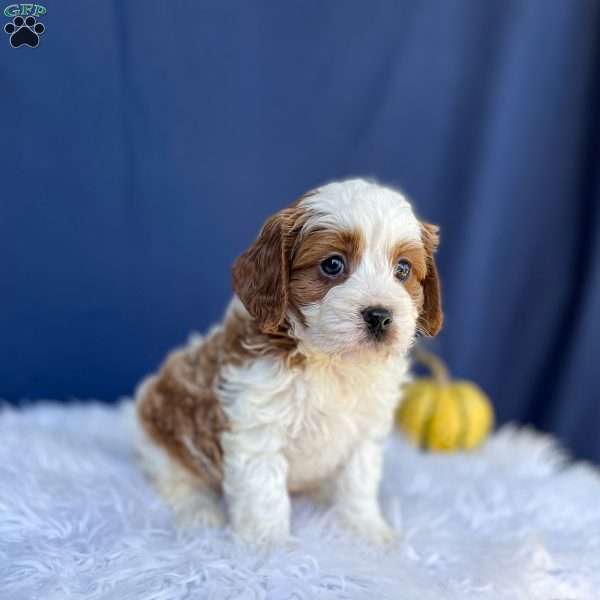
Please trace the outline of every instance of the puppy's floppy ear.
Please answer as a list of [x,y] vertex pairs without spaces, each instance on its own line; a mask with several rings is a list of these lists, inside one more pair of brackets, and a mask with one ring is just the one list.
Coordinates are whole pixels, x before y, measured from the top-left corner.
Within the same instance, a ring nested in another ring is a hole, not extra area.
[[268,332],[275,332],[284,320],[288,303],[288,290],[290,270],[289,258],[293,225],[292,209],[285,209],[272,216],[267,220],[253,244],[235,260],[232,271],[234,290],[252,317],[255,318],[261,330]]
[[440,331],[443,323],[443,317],[440,282],[434,255],[439,243],[439,228],[435,225],[421,222],[421,237],[425,248],[426,254],[427,273],[425,278],[422,282],[424,300],[423,305],[419,319],[419,328],[425,335],[434,336]]

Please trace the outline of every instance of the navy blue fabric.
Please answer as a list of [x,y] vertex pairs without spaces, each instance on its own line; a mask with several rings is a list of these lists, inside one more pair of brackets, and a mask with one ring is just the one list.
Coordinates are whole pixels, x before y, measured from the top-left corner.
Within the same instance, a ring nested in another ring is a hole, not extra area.
[[230,295],[229,265],[251,240],[266,216],[319,183],[351,175],[372,176],[407,190],[422,216],[443,226],[439,263],[445,287],[446,327],[435,346],[458,376],[476,379],[493,397],[500,421],[519,420],[556,432],[578,455],[600,459],[600,177],[600,3],[538,0],[338,2],[146,2],[47,0],[39,48],[11,48],[6,33],[0,40],[0,99],[2,114],[0,228],[0,396],[14,402],[26,398],[98,398],[110,401],[130,393],[141,376],[157,366],[167,350],[219,318]]

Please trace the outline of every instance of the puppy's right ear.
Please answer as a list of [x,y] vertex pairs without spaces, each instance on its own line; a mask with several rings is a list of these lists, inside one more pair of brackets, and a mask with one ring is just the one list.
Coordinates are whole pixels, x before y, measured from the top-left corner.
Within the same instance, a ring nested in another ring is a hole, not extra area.
[[252,317],[256,319],[260,330],[267,332],[275,332],[285,319],[288,303],[288,293],[290,264],[291,240],[294,219],[292,209],[284,209],[267,220],[254,243],[241,255],[235,260],[232,271],[234,290]]

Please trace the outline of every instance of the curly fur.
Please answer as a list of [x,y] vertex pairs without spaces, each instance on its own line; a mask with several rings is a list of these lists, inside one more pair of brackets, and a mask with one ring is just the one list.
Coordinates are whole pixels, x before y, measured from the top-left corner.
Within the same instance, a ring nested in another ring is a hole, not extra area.
[[[270,545],[283,542],[290,536],[290,493],[319,490],[322,496],[328,495],[341,522],[375,543],[389,542],[395,534],[382,515],[377,500],[382,464],[382,445],[392,425],[392,418],[407,371],[406,355],[419,329],[433,336],[440,329],[442,316],[438,277],[433,256],[437,242],[437,228],[419,221],[405,197],[397,191],[364,180],[349,180],[320,187],[269,218],[250,247],[236,261],[232,270],[235,294],[223,322],[208,335],[171,354],[158,372],[145,380],[137,392],[138,414],[146,435],[139,448],[146,470],[175,510],[181,523],[216,525],[229,519],[238,537],[247,542]],[[364,313],[370,309],[387,310],[388,322],[375,336]],[[334,255],[345,267],[335,276],[325,273],[320,264]],[[396,275],[400,259],[412,265],[405,279]],[[226,515],[217,502],[219,492],[226,498]]]

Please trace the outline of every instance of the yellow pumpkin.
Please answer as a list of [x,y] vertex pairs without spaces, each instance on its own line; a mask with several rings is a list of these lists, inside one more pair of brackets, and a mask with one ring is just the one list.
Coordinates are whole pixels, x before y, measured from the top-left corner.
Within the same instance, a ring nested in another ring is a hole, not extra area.
[[440,359],[432,354],[418,348],[415,352],[415,359],[431,371],[433,377],[417,379],[404,387],[404,396],[396,414],[396,422],[398,426],[414,444],[428,450],[443,452],[475,448],[485,439],[493,427],[494,415],[491,402],[482,390],[472,382],[459,380],[455,381],[451,380],[447,369]]

